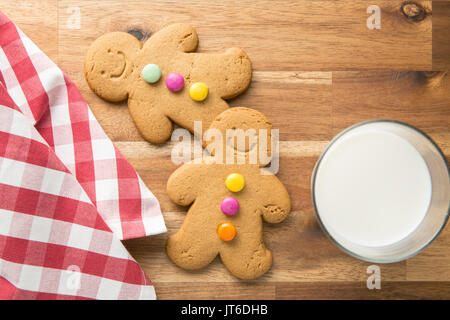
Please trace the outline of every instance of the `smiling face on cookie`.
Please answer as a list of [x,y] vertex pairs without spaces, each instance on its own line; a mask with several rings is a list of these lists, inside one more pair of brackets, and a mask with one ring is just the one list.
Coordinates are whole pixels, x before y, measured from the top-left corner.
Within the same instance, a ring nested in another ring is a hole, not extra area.
[[[206,139],[206,147],[212,155],[216,156],[219,148],[222,148],[222,155],[224,158],[224,163],[231,159],[229,155],[232,155],[232,159],[239,163],[239,161],[244,161],[249,164],[255,164],[266,165],[268,161],[263,159],[271,157],[272,151],[272,125],[268,119],[261,113],[253,109],[241,107],[236,107],[227,110],[219,115],[212,123],[206,135],[211,133],[212,139]],[[223,140],[219,144],[217,139]]]
[[127,98],[129,93],[130,76],[133,70],[131,61],[133,61],[138,54],[142,46],[140,42],[134,37],[126,33],[120,32],[113,32],[104,35],[92,44],[87,53],[85,60],[84,69],[85,77],[90,87],[96,94],[105,99],[112,102],[121,101]]
[[155,33],[143,46],[135,37],[123,32],[113,32],[98,38],[89,48],[85,62],[85,77],[92,90],[107,101],[120,101],[128,98],[128,103],[133,120],[144,138],[151,142],[160,143],[169,139],[172,132],[173,122],[193,132],[195,121],[202,121],[202,127],[206,130],[217,115],[226,110],[228,106],[224,99],[229,99],[241,93],[249,86],[251,78],[251,63],[245,52],[237,48],[231,48],[222,53],[215,54],[205,53],[195,53],[198,43],[198,37],[194,28],[185,24],[173,24]]

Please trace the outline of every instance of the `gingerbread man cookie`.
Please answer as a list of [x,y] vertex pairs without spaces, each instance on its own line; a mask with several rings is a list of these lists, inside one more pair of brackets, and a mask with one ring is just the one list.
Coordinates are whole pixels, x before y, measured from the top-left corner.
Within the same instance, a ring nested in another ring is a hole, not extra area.
[[[191,162],[183,165],[174,172],[169,179],[167,187],[168,194],[172,201],[183,206],[190,206],[182,227],[168,239],[166,247],[169,258],[181,268],[192,270],[206,267],[218,254],[228,270],[238,278],[249,279],[259,277],[269,270],[272,264],[272,254],[266,247],[263,240],[263,220],[270,223],[278,223],[284,220],[290,211],[290,200],[287,190],[276,176],[267,172],[262,173],[261,163],[232,164],[212,162],[208,157],[200,163]],[[231,108],[218,116],[210,127],[224,133],[226,129],[244,128],[265,129],[272,129],[271,124],[262,114],[254,110],[245,108]],[[235,152],[249,153],[255,145],[250,144],[248,139],[244,148]],[[229,142],[224,138],[224,149],[229,148]]]
[[198,37],[194,28],[185,24],[173,24],[157,32],[143,45],[132,35],[122,32],[114,32],[103,35],[90,46],[86,55],[84,69],[85,77],[91,89],[98,95],[108,101],[115,102],[127,99],[130,112],[137,127],[145,139],[153,143],[162,143],[170,138],[175,123],[193,132],[195,120],[202,121],[203,128],[208,128],[216,116],[228,108],[228,104],[223,100],[232,98],[243,92],[250,84],[252,71],[250,59],[242,49],[231,48],[220,54],[194,53],[198,44]]

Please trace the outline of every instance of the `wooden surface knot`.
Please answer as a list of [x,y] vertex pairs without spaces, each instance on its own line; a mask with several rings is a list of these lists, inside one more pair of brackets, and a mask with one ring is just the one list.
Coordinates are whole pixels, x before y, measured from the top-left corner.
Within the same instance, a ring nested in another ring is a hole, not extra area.
[[151,35],[151,33],[150,32],[146,32],[138,28],[130,28],[132,29],[128,29],[127,32],[128,33],[132,35],[138,39],[138,40],[143,42],[144,41],[148,39]]
[[433,87],[431,88],[439,87],[444,78],[447,76],[447,71],[424,71],[422,72],[424,84],[428,87]]
[[415,22],[419,22],[425,19],[428,13],[427,12],[425,8],[420,4],[416,2],[412,1],[407,1],[402,4],[401,9],[402,12],[405,17],[410,20]]

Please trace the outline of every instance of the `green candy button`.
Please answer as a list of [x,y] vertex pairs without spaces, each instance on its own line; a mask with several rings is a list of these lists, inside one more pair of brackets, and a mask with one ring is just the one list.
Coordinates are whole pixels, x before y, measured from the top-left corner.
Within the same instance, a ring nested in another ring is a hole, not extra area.
[[143,69],[141,74],[143,79],[147,82],[150,83],[156,83],[161,77],[161,70],[158,65],[154,64],[147,64]]

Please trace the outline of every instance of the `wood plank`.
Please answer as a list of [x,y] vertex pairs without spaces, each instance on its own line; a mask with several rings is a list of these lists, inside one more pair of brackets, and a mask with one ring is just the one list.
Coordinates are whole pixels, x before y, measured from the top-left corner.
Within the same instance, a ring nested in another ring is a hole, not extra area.
[[331,120],[332,94],[331,88],[332,76],[331,72],[264,72],[254,71],[255,78],[247,92],[231,101],[231,106],[244,106],[253,108],[265,114],[272,123],[274,127],[280,130],[280,140],[329,140],[332,136]]
[[[328,240],[320,229],[313,214],[309,188],[310,182],[310,174],[319,154],[315,151],[313,156],[282,157],[280,161],[281,167],[279,177],[285,184],[292,197],[293,211],[289,218],[284,222],[278,225],[265,225],[265,237],[268,247],[273,250],[275,262],[271,271],[256,282],[323,280],[360,280],[366,277],[366,269],[369,264],[350,257],[342,252]],[[180,228],[185,216],[185,208],[175,205],[169,200],[165,191],[165,182],[176,166],[170,162],[170,155],[155,156],[151,153],[145,159],[135,148],[125,149],[120,147],[127,143],[119,144],[120,149],[136,168],[143,179],[159,199],[169,231],[167,234],[141,239],[128,240],[124,242],[131,253],[155,282],[171,282],[175,281],[188,282],[199,282],[203,281],[216,282],[226,281],[233,282],[240,281],[231,276],[217,259],[205,269],[194,272],[183,271],[169,261],[165,253],[165,242],[168,236]],[[405,262],[382,266],[387,279],[400,280],[406,279],[405,268]],[[311,154],[310,150],[305,154]]]
[[[284,223],[277,225],[264,224],[264,240],[274,255],[274,263],[271,270],[259,279],[246,281],[252,283],[294,282],[313,281],[365,281],[368,276],[366,272],[370,264],[353,258],[338,249],[322,232],[312,212],[294,211]],[[127,248],[155,283],[176,282],[199,282],[206,281],[212,283],[222,282],[233,283],[242,283],[242,281],[232,276],[217,258],[206,268],[196,271],[185,271],[173,264],[168,258],[165,252],[165,243],[168,236],[178,230],[183,221],[185,214],[181,212],[170,212],[164,211],[164,216],[169,230],[167,234],[140,239],[136,239],[124,241]],[[406,280],[405,262],[380,266],[385,280]]]
[[[162,156],[154,156],[151,154],[147,157],[145,152],[136,151],[136,148],[123,148],[124,143],[118,144],[119,149],[135,168],[147,185],[158,198],[164,211],[185,211],[181,207],[174,205],[168,198],[166,191],[166,183],[170,175],[178,166],[173,164],[168,153]],[[318,157],[319,153],[309,156],[300,156],[282,155],[280,158],[280,168],[278,176],[287,188],[291,196],[293,210],[309,211],[313,211],[310,193],[310,181],[313,168]],[[307,155],[312,151],[305,151]],[[322,147],[325,144],[321,143]]]
[[[280,139],[287,140],[329,140],[332,136],[331,125],[331,107],[332,103],[331,86],[332,77],[331,72],[262,72],[254,71],[254,80],[249,88],[245,93],[230,101],[230,106],[241,106],[250,107],[264,113],[273,123],[274,127],[280,129]],[[108,136],[114,141],[144,141],[134,124],[128,110],[126,102],[118,103],[108,103],[97,96],[89,89],[81,70],[70,72],[69,76],[75,82]]]
[[345,128],[355,123],[371,119],[386,118],[406,122],[419,128],[429,135],[444,149],[448,150],[448,144],[450,140],[450,110],[449,105],[450,77],[446,72],[431,73],[414,71],[406,72],[380,71],[345,71],[340,72],[333,72],[333,109],[332,113],[333,123],[333,134],[336,134]]
[[232,300],[243,299],[258,300],[275,299],[275,285],[263,283],[250,283],[246,282],[238,283],[229,283],[227,282],[219,283],[204,282],[196,282],[156,283],[155,288],[158,299],[186,299],[190,300],[205,299],[211,299]]
[[[367,278],[366,269],[370,264],[350,257],[338,249],[322,232],[313,213],[310,195],[310,175],[317,158],[326,142],[286,142],[282,142],[279,178],[286,186],[292,198],[293,211],[286,221],[278,225],[265,224],[265,237],[268,247],[273,250],[275,262],[271,272],[256,281],[261,282],[269,282],[284,281],[288,282],[303,281],[360,281]],[[185,208],[175,205],[168,199],[165,189],[165,182],[176,167],[170,160],[170,152],[165,148],[153,146],[145,149],[146,142],[122,142],[117,144],[119,148],[135,167],[145,182],[159,199],[169,230],[168,234],[142,239],[129,240],[125,242],[126,246],[155,282],[189,281],[200,282],[206,279],[211,282],[227,281],[232,282],[238,280],[231,276],[217,259],[207,268],[193,273],[182,270],[169,261],[165,253],[165,242],[168,236],[180,228],[185,216]],[[442,237],[440,246],[435,250],[432,245],[417,257],[417,265],[413,262],[409,265],[414,275],[420,274],[425,266],[438,265],[439,270],[445,270],[450,254],[449,250],[441,250],[448,242],[448,238]],[[406,262],[382,265],[383,279],[388,280],[406,280]],[[440,271],[440,280],[450,280],[449,274]],[[293,145],[299,147],[291,152]],[[295,246],[285,245],[295,243]],[[435,251],[441,249],[439,253]],[[428,254],[428,250],[433,250]]]
[[298,282],[294,283],[278,282],[271,284],[241,283],[237,284],[204,282],[196,283],[189,282],[177,283],[157,283],[156,288],[159,299],[263,299],[293,299],[297,300],[306,299],[336,299],[337,297],[344,300],[355,299],[392,299],[396,300],[405,299],[449,299],[450,295],[450,282],[429,282],[419,281],[415,282],[393,281],[381,282],[381,290],[368,290],[364,281],[322,281],[320,282]]
[[450,228],[448,222],[447,224],[439,235],[431,244],[431,245],[418,255],[407,260],[406,263],[406,272],[407,280],[412,281],[450,281],[450,256],[448,247],[450,243]]
[[450,1],[433,1],[433,12],[432,35],[432,62],[433,70],[450,70],[450,41],[448,33],[448,30],[450,30]]
[[[163,145],[156,145],[143,141],[118,141],[114,143],[129,160],[137,160],[147,158],[154,158],[166,156],[170,156],[173,148],[176,146],[177,142],[172,142],[170,141]],[[329,140],[324,141],[279,141],[279,148],[280,156],[319,156],[323,150],[328,145]]]
[[[272,270],[261,278],[249,283],[277,283],[287,284],[295,282],[302,288],[304,282],[334,282],[337,289],[341,281],[352,281],[354,289],[357,283],[367,279],[366,269],[371,264],[357,260],[340,251],[322,232],[312,211],[309,187],[310,174],[319,152],[319,148],[304,148],[304,153],[298,149],[296,156],[290,157],[283,152],[279,177],[286,185],[292,197],[294,210],[286,221],[278,225],[264,224],[264,237],[267,244],[274,254],[274,264]],[[163,155],[147,152],[148,157],[144,157],[136,148],[123,148],[128,142],[118,144],[121,150],[129,159],[152,190],[159,198],[169,230],[167,234],[140,239],[129,240],[124,242],[130,252],[154,281],[162,287],[163,293],[173,298],[187,296],[175,294],[179,283],[194,283],[206,281],[211,285],[211,290],[200,290],[194,297],[203,299],[210,297],[214,292],[215,283],[241,284],[241,281],[231,276],[218,259],[205,269],[193,272],[186,271],[177,267],[170,261],[165,253],[165,243],[168,236],[180,228],[185,216],[185,208],[172,204],[166,195],[164,183],[175,167],[171,162],[168,154]],[[407,279],[407,271],[411,270],[411,279],[424,273],[424,268],[434,266],[434,270],[439,272],[439,281],[450,281],[449,275],[445,271],[450,254],[449,250],[443,250],[443,246],[448,245],[448,237],[439,237],[436,243],[440,245],[436,248],[435,243],[416,257],[405,262],[381,265],[383,281],[402,281]],[[319,297],[325,293],[319,290],[310,292],[309,298]],[[342,290],[351,291],[349,287],[343,286]],[[307,294],[299,292],[298,299]],[[165,287],[167,282],[172,284],[169,288]],[[282,293],[279,297],[286,297],[287,293]],[[330,290],[330,297],[336,291]],[[252,298],[252,292],[245,298]],[[435,281],[438,276],[429,278]],[[188,294],[185,290],[183,294]]]
[[[58,11],[57,0],[17,0],[13,1],[7,0],[0,0],[0,10],[19,27],[37,46],[55,62],[58,63]],[[37,33],[37,28],[39,29]]]
[[[177,2],[168,0],[155,2],[141,1],[128,1],[125,10],[122,2],[115,0],[93,2],[88,0],[60,0],[59,5],[59,19],[61,27],[68,17],[66,7],[77,6],[81,11],[81,30],[68,30],[63,27],[59,30],[61,62],[64,68],[68,70],[81,69],[83,57],[89,44],[101,34],[111,31],[126,31],[130,30],[148,36],[170,23],[179,22],[187,22],[196,27],[200,37],[200,51],[218,51],[231,46],[241,46],[247,51],[253,62],[255,70],[324,70],[365,69],[391,69],[430,70],[432,66],[432,42],[431,1],[416,1],[418,10],[423,13],[420,20],[406,15],[402,10],[403,1],[381,0],[374,1],[362,0],[338,1],[307,1],[295,2],[288,0],[279,0],[275,6],[271,0],[209,2],[206,6],[204,1],[192,0]],[[366,25],[368,6],[376,4],[381,8],[382,26],[380,30],[369,30]]]
[[365,282],[333,282],[325,281],[323,282],[307,282],[291,284],[283,283],[276,286],[276,295],[277,299],[341,299],[347,300],[352,299],[389,299],[393,300],[408,299],[450,299],[450,282],[428,282],[382,281],[380,290],[375,289],[371,290],[367,289]]

